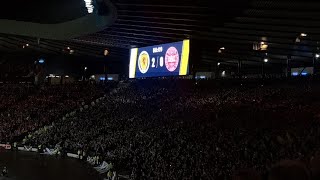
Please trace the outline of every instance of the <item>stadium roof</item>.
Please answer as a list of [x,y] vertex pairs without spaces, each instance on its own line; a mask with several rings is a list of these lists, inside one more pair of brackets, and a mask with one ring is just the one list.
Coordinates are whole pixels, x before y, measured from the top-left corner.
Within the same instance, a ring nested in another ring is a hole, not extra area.
[[[312,59],[319,50],[320,28],[318,24],[320,17],[320,2],[306,0],[302,1],[294,0],[281,1],[275,0],[226,0],[217,2],[210,0],[161,0],[111,0],[117,9],[117,19],[115,23],[102,31],[68,40],[54,40],[42,39],[38,46],[36,37],[26,37],[7,35],[0,35],[0,51],[13,52],[21,52],[25,51],[55,54],[62,53],[62,49],[69,47],[73,49],[75,55],[86,55],[102,57],[105,49],[109,49],[109,56],[116,61],[129,60],[129,48],[134,47],[140,47],[182,40],[187,38],[191,39],[191,45],[193,56],[193,62],[198,70],[210,70],[219,62],[225,65],[237,66],[238,60],[242,60],[243,67],[260,67],[264,56],[267,54],[269,60],[268,65],[281,68],[285,66],[289,56],[293,65],[312,65]],[[262,43],[268,44],[268,50],[264,52],[253,50],[253,45]],[[24,44],[30,44],[29,50],[21,48]],[[226,48],[221,53],[217,52],[222,47]],[[76,16],[82,16],[79,12]],[[0,14],[2,18],[7,17]]]

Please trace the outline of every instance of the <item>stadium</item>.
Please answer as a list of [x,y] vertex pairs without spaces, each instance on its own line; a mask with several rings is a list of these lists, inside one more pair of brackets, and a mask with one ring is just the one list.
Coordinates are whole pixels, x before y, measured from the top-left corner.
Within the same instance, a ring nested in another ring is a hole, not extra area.
[[320,2],[305,0],[226,0],[217,2],[208,0],[130,0],[67,0],[27,1],[12,0],[1,2],[3,9],[0,14],[0,180],[41,180],[45,179],[90,180],[257,180],[318,180],[320,176],[320,75],[320,28],[317,24],[320,20]]

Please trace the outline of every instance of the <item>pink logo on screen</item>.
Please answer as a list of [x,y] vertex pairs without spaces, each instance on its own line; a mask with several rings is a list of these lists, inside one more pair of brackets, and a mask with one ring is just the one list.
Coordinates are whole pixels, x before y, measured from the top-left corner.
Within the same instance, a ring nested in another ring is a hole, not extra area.
[[171,47],[166,51],[165,58],[165,65],[168,70],[168,71],[172,72],[176,70],[179,64],[179,55],[178,51],[175,47]]

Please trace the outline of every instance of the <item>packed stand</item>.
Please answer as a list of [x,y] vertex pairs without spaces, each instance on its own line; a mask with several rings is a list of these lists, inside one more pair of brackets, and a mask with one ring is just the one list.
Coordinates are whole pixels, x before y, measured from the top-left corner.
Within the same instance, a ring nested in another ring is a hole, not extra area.
[[[14,91],[2,91],[1,93],[7,100],[0,103],[2,107],[7,107],[0,113],[0,140],[2,143],[11,142],[15,140],[19,140],[21,136],[29,132],[33,132],[39,128],[54,122],[58,118],[66,113],[71,111],[81,106],[81,103],[89,102],[103,95],[103,90],[93,85],[72,85],[43,86],[39,89],[34,89],[27,94],[24,94],[24,97],[19,99],[19,95],[13,96],[15,98],[11,98],[6,94],[14,93]],[[23,90],[20,92],[27,92]]]
[[102,160],[114,163],[117,170],[130,170],[132,179],[229,179],[235,171],[241,169],[254,169],[263,175],[270,169],[271,165],[283,159],[293,159],[308,162],[319,151],[320,126],[317,118],[320,107],[317,103],[319,87],[297,86],[288,84],[276,85],[257,85],[251,86],[239,84],[226,87],[213,86],[206,82],[196,82],[185,80],[151,80],[119,85],[118,89],[112,92],[101,102],[77,112],[75,116],[57,120],[53,127],[37,134],[27,141],[25,144],[40,145],[47,147],[53,147],[59,144],[64,151],[71,152],[83,151],[84,156],[100,156]]
[[13,105],[17,103],[35,90],[32,84],[7,84],[1,83],[0,86],[0,113],[11,107]]

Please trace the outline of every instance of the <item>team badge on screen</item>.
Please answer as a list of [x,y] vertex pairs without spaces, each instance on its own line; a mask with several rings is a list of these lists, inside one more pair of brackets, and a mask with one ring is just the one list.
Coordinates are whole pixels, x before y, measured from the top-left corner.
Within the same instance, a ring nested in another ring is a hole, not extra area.
[[172,72],[176,70],[179,64],[180,58],[179,60],[179,55],[178,51],[175,47],[171,47],[166,51],[165,58],[165,65],[168,70],[168,71]]
[[141,73],[144,74],[148,71],[150,64],[150,59],[149,55],[146,51],[142,51],[139,56],[138,61],[138,66]]

